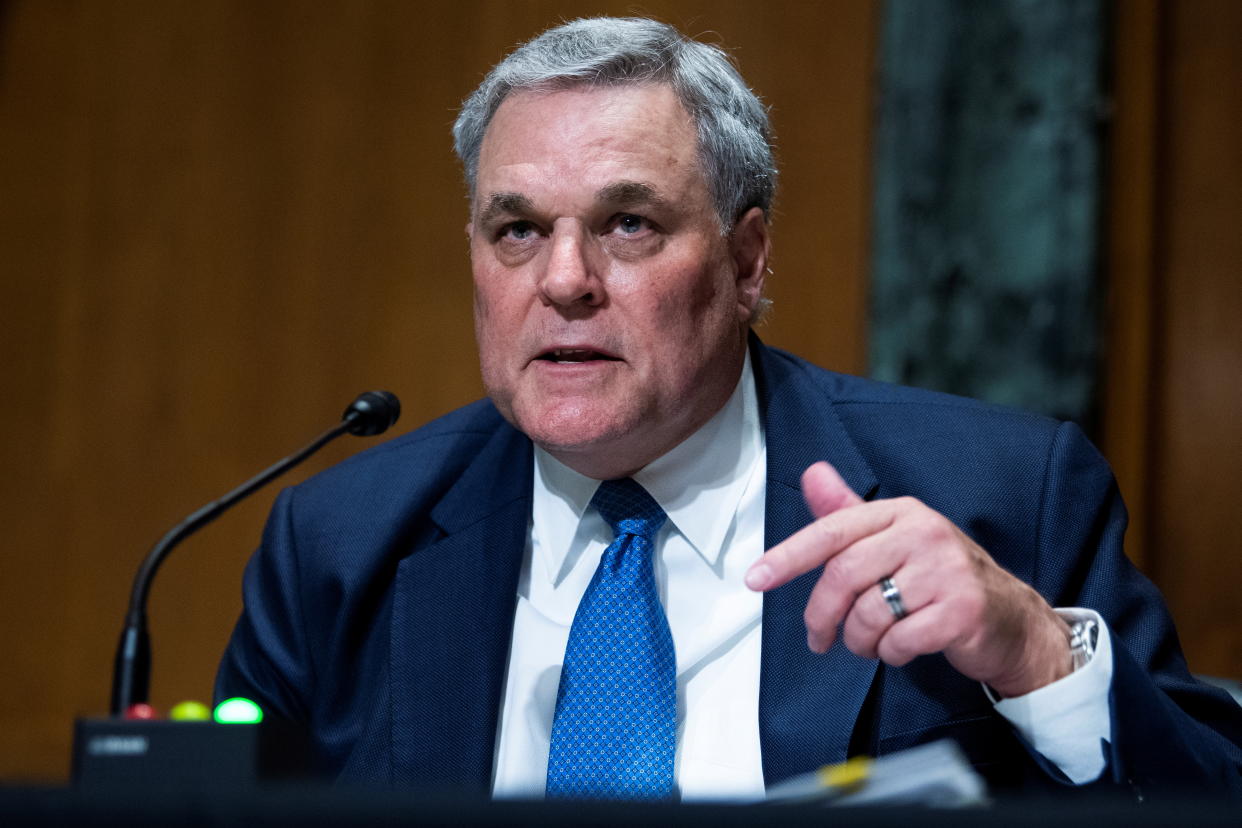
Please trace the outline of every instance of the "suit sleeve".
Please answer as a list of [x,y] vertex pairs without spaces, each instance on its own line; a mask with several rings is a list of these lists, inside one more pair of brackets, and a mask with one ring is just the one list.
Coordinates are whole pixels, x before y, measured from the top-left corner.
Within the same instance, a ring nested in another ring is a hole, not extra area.
[[1110,696],[1113,741],[1105,748],[1108,765],[1099,784],[1125,785],[1141,797],[1164,791],[1209,789],[1242,795],[1242,709],[1223,691],[1197,682],[1189,673],[1170,615],[1158,590],[1129,563],[1121,548],[1127,517],[1114,480],[1104,460],[1075,425],[1063,424],[1057,432],[1046,474],[1038,540],[1039,564],[1035,585],[1054,606],[1082,606],[1100,611],[1112,633],[1113,673]]
[[244,696],[257,702],[267,715],[298,723],[305,723],[308,716],[307,699],[314,681],[312,660],[305,638],[306,629],[292,522],[293,489],[286,489],[279,495],[267,522],[261,546],[247,565],[243,581],[243,610],[222,659],[217,675],[214,694],[217,701],[234,696]]

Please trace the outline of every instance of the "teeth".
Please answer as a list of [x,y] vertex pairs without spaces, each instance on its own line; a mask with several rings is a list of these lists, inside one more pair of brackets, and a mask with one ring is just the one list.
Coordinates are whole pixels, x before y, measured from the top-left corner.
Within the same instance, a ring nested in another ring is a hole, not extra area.
[[550,361],[560,364],[589,362],[594,361],[617,361],[616,357],[609,356],[591,349],[565,348],[554,348],[542,354],[539,359]]

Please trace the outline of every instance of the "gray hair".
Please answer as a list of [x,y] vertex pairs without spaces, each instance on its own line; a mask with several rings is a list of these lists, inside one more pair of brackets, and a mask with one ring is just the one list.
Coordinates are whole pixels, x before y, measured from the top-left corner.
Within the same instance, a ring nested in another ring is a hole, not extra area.
[[455,151],[462,162],[470,195],[474,198],[479,155],[485,131],[501,103],[513,91],[667,82],[697,126],[699,158],[723,229],[727,232],[745,211],[758,205],[769,218],[777,176],[766,109],[746,84],[724,51],[714,46],[687,39],[671,26],[642,18],[591,18],[575,20],[547,31],[516,49],[490,71],[481,84],[464,102],[453,129]]

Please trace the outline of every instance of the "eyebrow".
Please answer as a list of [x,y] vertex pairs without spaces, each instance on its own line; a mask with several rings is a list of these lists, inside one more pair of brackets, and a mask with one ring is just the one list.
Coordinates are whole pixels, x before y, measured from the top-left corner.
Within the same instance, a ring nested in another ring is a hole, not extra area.
[[[643,205],[663,205],[668,201],[652,186],[643,182],[624,180],[609,184],[596,191],[595,198],[598,203],[612,204],[622,207],[631,207]],[[485,225],[502,215],[528,215],[534,212],[533,202],[526,196],[517,192],[502,191],[491,194],[479,216],[479,222]]]
[[513,192],[498,192],[492,194],[488,199],[486,205],[480,213],[480,223],[487,224],[498,216],[505,214],[528,214],[533,212],[533,204],[529,198],[519,193]]
[[616,204],[620,206],[661,205],[666,204],[666,199],[651,185],[635,181],[620,181],[605,186],[596,192],[596,200],[599,202]]

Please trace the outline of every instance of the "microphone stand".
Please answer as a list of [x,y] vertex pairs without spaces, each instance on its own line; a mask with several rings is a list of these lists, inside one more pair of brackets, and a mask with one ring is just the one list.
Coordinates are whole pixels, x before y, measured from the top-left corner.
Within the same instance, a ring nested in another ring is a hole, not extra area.
[[220,498],[195,511],[170,530],[155,544],[140,566],[134,578],[127,614],[115,657],[110,711],[112,716],[121,718],[133,704],[148,702],[151,665],[151,650],[146,609],[150,585],[159,567],[177,544],[216,518],[231,506],[306,459],[328,443],[347,432],[363,436],[381,433],[398,419],[400,408],[397,398],[389,392],[380,391],[361,394],[346,411],[341,422],[322,434],[304,448],[278,462]]

